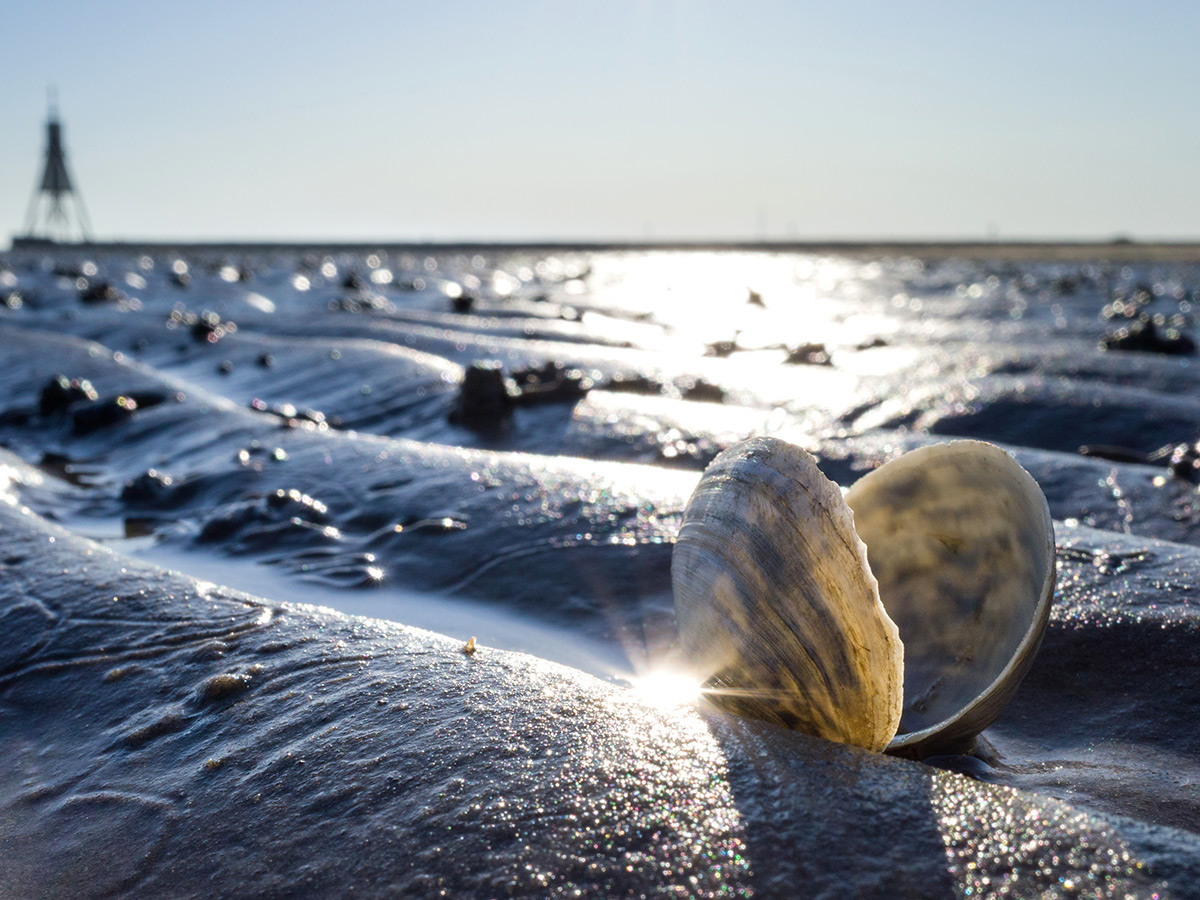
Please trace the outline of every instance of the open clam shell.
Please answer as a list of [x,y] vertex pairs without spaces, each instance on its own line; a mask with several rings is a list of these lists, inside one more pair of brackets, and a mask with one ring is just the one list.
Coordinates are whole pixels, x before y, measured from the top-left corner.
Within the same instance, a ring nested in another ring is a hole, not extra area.
[[1054,533],[1045,499],[1033,479],[1003,450],[975,440],[936,445],[907,453],[860,480],[845,496],[819,472],[815,460],[801,448],[773,438],[755,438],[726,450],[705,472],[686,510],[671,564],[681,650],[714,701],[733,710],[833,740],[914,756],[961,750],[1000,713],[1032,661],[1047,622],[1054,585]]
[[1055,584],[1055,548],[1053,527],[1046,499],[1035,481],[1010,455],[994,445],[976,441],[955,441],[910,451],[860,479],[846,494],[859,536],[864,540],[883,603],[898,627],[905,646],[904,708],[899,731],[888,750],[915,757],[963,749],[1000,714],[1032,663],[1048,621]]

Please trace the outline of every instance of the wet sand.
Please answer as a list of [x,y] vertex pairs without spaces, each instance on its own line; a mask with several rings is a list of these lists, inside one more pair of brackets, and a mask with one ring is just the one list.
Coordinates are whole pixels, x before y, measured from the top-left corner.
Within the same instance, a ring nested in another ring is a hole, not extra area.
[[[246,884],[262,895],[332,891],[544,895],[595,893],[795,896],[853,886],[861,893],[1059,892],[1067,880],[1094,894],[1195,896],[1200,879],[1200,729],[1196,724],[1200,500],[1188,446],[1199,437],[1195,354],[1102,349],[1104,336],[1144,319],[1165,334],[1194,334],[1200,277],[1179,245],[1128,263],[1095,245],[1022,245],[985,258],[966,245],[910,245],[635,253],[569,248],[315,248],[226,245],[178,252],[148,246],[0,255],[0,437],[9,503],[0,517],[0,615],[8,640],[0,660],[0,716],[7,768],[0,777],[0,860],[9,883],[43,895],[178,895],[181,883],[231,895]],[[802,444],[842,486],[909,448],[962,436],[999,442],[1039,481],[1056,523],[1059,585],[1044,646],[1021,689],[972,754],[911,763],[862,753],[701,707],[671,706],[635,687],[672,642],[671,550],[683,506],[703,467],[725,446],[763,432]],[[501,391],[465,396],[467,374],[482,359]]]

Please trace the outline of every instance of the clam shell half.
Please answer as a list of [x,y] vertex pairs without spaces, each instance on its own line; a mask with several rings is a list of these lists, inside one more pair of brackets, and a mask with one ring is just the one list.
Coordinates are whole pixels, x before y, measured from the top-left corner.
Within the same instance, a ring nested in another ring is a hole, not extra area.
[[1054,538],[1048,507],[1038,485],[1004,450],[976,440],[940,444],[907,453],[861,479],[846,495],[821,474],[813,457],[797,446],[761,436],[727,449],[704,473],[686,509],[671,564],[681,651],[713,701],[735,711],[833,740],[915,757],[962,750],[1000,713],[1031,663],[1045,629],[1054,587]]
[[903,651],[896,628],[881,605],[862,541],[855,534],[852,515],[838,488],[821,474],[813,457],[798,447],[772,438],[753,438],[721,453],[704,473],[687,506],[672,558],[672,576],[681,651],[694,676],[707,683],[709,698],[733,711],[829,739],[881,751],[894,735],[901,716]]
[[1055,584],[1055,548],[1053,526],[1046,499],[1034,479],[1004,450],[981,441],[957,441],[909,451],[862,478],[845,494],[885,606],[898,627],[905,647],[904,708],[898,734],[889,747],[890,752],[917,757],[967,749],[975,736],[998,716],[1032,663],[1048,621]]

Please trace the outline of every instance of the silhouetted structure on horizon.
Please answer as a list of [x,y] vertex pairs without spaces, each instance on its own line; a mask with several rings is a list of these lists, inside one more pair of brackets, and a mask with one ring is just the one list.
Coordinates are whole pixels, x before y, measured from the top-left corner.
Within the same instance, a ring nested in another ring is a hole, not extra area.
[[[26,218],[25,233],[26,238],[58,241],[91,240],[91,228],[81,196],[74,188],[68,171],[62,137],[62,130],[53,96],[51,96],[47,124],[47,144],[43,174],[31,198]],[[68,205],[74,212],[73,218],[68,211]]]

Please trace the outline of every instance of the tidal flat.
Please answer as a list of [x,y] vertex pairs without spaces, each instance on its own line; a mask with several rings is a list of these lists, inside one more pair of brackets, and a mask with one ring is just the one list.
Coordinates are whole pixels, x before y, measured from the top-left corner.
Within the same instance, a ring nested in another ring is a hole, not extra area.
[[[807,248],[300,248],[229,247],[20,248],[0,257],[0,745],[0,880],[13,896],[803,896],[1200,896],[1200,618],[1200,406],[1195,333],[1200,264],[1187,247],[1071,246]],[[906,450],[965,436],[1000,444],[1033,476],[1048,500],[1058,546],[1057,587],[1045,640],[1021,688],[972,753],[913,762],[843,747],[667,694],[659,677],[674,648],[671,553],[685,503],[705,467],[724,448],[758,434],[802,445],[843,488]]]

